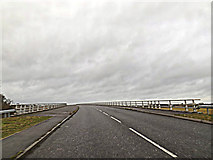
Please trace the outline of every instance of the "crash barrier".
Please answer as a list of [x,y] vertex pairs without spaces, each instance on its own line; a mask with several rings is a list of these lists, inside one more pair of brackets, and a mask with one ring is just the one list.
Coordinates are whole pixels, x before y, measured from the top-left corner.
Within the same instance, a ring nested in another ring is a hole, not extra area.
[[37,112],[53,109],[54,109],[66,106],[68,104],[64,103],[42,103],[37,104],[19,104],[13,105],[10,107],[15,109],[8,110],[4,110],[0,111],[0,112],[2,116],[2,118],[18,115],[27,114]]
[[1,110],[0,113],[0,117],[3,118],[9,117],[15,113],[15,109],[11,109],[7,110]]
[[188,112],[188,111],[197,112],[201,108],[206,109],[206,113],[208,114],[210,113],[209,110],[212,109],[213,109],[213,105],[212,103],[206,104],[199,102],[202,100],[200,99],[165,99],[161,100],[148,100],[130,101],[117,101],[101,102],[97,102],[92,104],[99,105],[115,106],[124,107],[133,107],[140,108],[155,109],[159,109],[176,110],[180,110]]

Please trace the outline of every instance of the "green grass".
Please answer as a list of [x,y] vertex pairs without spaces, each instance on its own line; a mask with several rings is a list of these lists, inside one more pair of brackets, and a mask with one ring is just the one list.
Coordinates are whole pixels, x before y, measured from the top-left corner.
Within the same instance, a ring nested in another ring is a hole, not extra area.
[[208,121],[212,121],[213,115],[200,114],[196,113],[191,113],[193,114],[176,114],[174,115],[185,117],[197,119],[206,120]]
[[2,123],[2,138],[6,137],[22,130],[26,129],[39,123],[52,117],[50,116],[20,116],[18,117],[13,117],[3,118],[1,119]]
[[[197,109],[197,112],[202,112],[203,114],[207,114],[207,109],[205,108],[204,108]],[[173,110],[176,111],[185,111],[185,108],[177,108],[173,107]],[[209,109],[209,114],[212,115],[213,113],[213,109]],[[189,113],[190,112],[193,112],[193,108],[188,108]],[[160,109],[167,110],[171,110],[168,108],[162,108]]]

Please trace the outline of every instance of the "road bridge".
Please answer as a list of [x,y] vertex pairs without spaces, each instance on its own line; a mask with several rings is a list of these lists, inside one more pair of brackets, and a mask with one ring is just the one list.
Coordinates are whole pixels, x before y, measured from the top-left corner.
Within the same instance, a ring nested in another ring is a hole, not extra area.
[[67,121],[49,137],[37,147],[32,150],[25,158],[207,158],[211,159],[211,124],[206,124],[163,116],[137,112],[105,106],[91,105],[79,105],[79,110],[72,118]]

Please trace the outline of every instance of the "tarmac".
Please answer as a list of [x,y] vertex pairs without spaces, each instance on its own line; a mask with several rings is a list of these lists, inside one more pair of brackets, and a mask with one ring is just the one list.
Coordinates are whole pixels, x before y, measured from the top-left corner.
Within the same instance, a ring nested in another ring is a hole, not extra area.
[[[65,119],[71,114],[71,115],[78,110],[78,106],[68,106],[60,108],[31,114],[26,115],[29,116],[51,116],[53,117],[40,123],[36,125],[22,131],[16,133],[1,140],[2,148],[2,158],[12,158],[16,157],[21,154],[31,145],[38,140],[53,128],[56,126]],[[125,109],[140,112],[148,113],[153,114],[170,117],[188,120],[192,121],[205,123],[210,124],[213,122],[209,122],[201,120],[183,117],[176,116],[176,114],[184,113],[188,113],[187,112],[179,111],[174,111],[155,109],[147,109],[132,107],[120,107],[116,106],[115,108]]]
[[161,109],[149,108],[143,109],[145,108],[133,107],[114,107],[116,108],[130,110],[140,112],[151,114],[159,115],[164,116],[175,118],[187,120],[197,122],[208,124],[213,124],[212,121],[210,121],[199,119],[192,118],[179,116],[176,114],[192,114],[192,112],[182,111],[166,110]]
[[53,117],[49,119],[42,122],[22,131],[16,133],[1,140],[2,148],[2,158],[13,158],[24,151],[24,150],[44,135],[63,120],[70,115],[75,113],[77,111],[78,107],[77,106],[73,106],[69,105],[71,106],[67,106],[55,109],[29,114],[26,115],[29,116],[51,116]]

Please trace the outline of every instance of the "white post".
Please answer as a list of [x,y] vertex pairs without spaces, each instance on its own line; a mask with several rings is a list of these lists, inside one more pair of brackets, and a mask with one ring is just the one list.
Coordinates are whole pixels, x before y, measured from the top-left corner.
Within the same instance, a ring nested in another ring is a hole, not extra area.
[[196,107],[195,101],[193,100],[192,99],[193,111],[193,112],[197,112]]
[[159,100],[158,103],[158,108],[161,109],[160,102]]
[[31,113],[32,111],[32,104],[30,104],[29,107],[28,113]]
[[172,105],[170,99],[169,101],[169,106],[170,110],[173,110]]
[[18,114],[18,105],[15,106],[16,114]]
[[154,108],[157,108],[156,101],[154,101]]
[[151,108],[153,108],[153,105],[151,100]]
[[23,109],[23,113],[27,112],[26,111],[26,105],[24,105]]
[[34,104],[32,104],[31,108],[31,112],[34,112]]
[[184,100],[185,104],[185,111],[188,111],[188,106],[186,100]]
[[22,114],[22,105],[20,105],[19,108],[19,114]]

